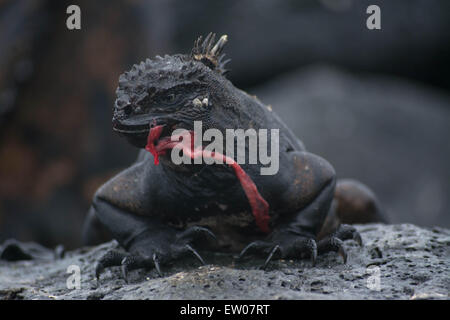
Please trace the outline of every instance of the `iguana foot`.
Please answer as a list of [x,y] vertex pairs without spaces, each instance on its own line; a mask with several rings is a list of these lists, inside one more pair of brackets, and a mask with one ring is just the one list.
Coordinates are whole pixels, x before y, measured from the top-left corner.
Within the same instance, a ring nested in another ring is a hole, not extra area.
[[128,252],[123,252],[116,250],[111,250],[101,257],[97,264],[95,271],[96,278],[99,279],[101,274],[105,268],[116,266],[121,266],[122,275],[126,282],[129,271],[142,268],[148,269],[155,268],[159,275],[162,276],[160,265],[169,263],[179,258],[188,254],[192,254],[203,264],[205,264],[204,260],[196,250],[190,245],[197,240],[203,240],[207,237],[216,240],[215,236],[209,229],[197,226],[193,226],[183,231],[177,233],[174,229],[169,234],[166,229],[164,233],[156,235],[149,232],[142,233],[134,239],[127,249]]
[[347,262],[347,254],[342,241],[353,239],[362,247],[362,239],[358,231],[353,227],[349,225],[340,225],[338,229],[333,233],[320,240],[318,243],[318,251],[319,255],[329,252],[338,252],[340,256],[342,256],[344,264]]
[[310,257],[313,265],[315,265],[317,254],[317,245],[315,239],[302,236],[286,234],[283,239],[280,239],[268,241],[255,241],[246,246],[241,252],[238,258],[241,259],[248,254],[253,254],[259,256],[263,255],[267,257],[262,268],[265,269],[269,262],[274,258],[294,258],[298,259],[299,258]]
[[270,261],[274,258],[282,259],[287,258],[299,259],[300,258],[310,257],[313,266],[315,266],[317,256],[331,251],[336,252],[343,258],[345,264],[347,260],[347,254],[343,244],[344,240],[352,239],[362,245],[362,240],[360,235],[354,227],[347,225],[342,225],[334,233],[322,239],[316,243],[315,238],[296,234],[285,231],[274,235],[269,241],[255,241],[246,246],[239,255],[239,259],[250,253],[258,255],[264,255],[267,257],[262,267],[264,270]]

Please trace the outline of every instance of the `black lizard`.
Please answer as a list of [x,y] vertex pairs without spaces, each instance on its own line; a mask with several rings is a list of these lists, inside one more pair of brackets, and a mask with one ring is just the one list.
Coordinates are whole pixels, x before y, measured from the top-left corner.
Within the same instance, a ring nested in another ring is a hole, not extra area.
[[[93,242],[98,234],[97,225],[103,225],[127,252],[110,251],[99,260],[96,270],[97,278],[106,267],[121,265],[125,277],[129,270],[145,267],[160,269],[159,265],[170,262],[187,253],[192,254],[203,260],[191,244],[198,239],[216,239],[216,241],[202,241],[197,246],[240,252],[240,258],[247,254],[265,254],[267,263],[273,258],[300,258],[308,255],[314,263],[318,254],[333,251],[340,252],[345,262],[346,255],[342,240],[354,239],[361,243],[361,237],[353,227],[341,223],[381,221],[382,217],[375,196],[367,187],[353,180],[336,181],[334,168],[324,159],[306,151],[303,145],[269,107],[261,103],[258,99],[235,87],[224,75],[226,62],[222,53],[227,37],[223,36],[215,43],[215,35],[209,34],[203,42],[200,36],[190,54],[167,55],[140,63],[120,76],[117,97],[113,110],[113,130],[126,137],[137,148],[144,148],[134,164],[107,182],[96,192],[85,226],[84,234],[88,242]],[[226,164],[173,165],[168,151],[161,147],[175,129],[193,130],[193,121],[202,121],[204,128],[216,128],[225,134],[225,129],[279,129],[279,171],[274,175],[260,175],[261,164],[242,165],[242,169],[255,189],[236,177],[235,171]],[[160,157],[160,165],[154,165],[154,156]],[[262,198],[252,203],[258,195]],[[265,213],[270,218],[264,221]]]

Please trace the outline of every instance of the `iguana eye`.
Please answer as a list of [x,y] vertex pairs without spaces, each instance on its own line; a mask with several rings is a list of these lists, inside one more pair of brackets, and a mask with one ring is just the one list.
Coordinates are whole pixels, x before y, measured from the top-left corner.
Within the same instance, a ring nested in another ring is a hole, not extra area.
[[165,95],[162,97],[161,98],[161,102],[164,104],[171,105],[176,103],[177,101],[178,103],[179,96],[173,93],[172,93]]
[[167,102],[174,102],[175,100],[175,94],[169,94],[167,97]]

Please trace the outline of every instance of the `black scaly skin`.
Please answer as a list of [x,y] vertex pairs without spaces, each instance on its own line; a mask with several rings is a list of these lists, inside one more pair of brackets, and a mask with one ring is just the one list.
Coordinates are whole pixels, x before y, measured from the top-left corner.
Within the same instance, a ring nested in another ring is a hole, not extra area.
[[[159,57],[143,62],[120,76],[116,102],[113,111],[113,129],[127,138],[129,142],[140,148],[145,148],[150,123],[164,126],[163,136],[169,136],[175,128],[193,129],[193,120],[203,120],[203,129],[216,128],[224,133],[227,128],[279,129],[280,168],[277,174],[266,176],[260,174],[260,165],[241,165],[270,206],[270,234],[265,234],[257,228],[245,194],[232,170],[225,165],[174,165],[168,156],[161,156],[159,165],[154,165],[152,156],[143,149],[134,164],[107,182],[96,192],[85,226],[84,235],[88,242],[93,242],[98,234],[97,225],[103,225],[127,252],[111,251],[101,258],[96,269],[97,278],[106,267],[121,265],[124,276],[131,270],[142,267],[160,270],[160,266],[187,254],[194,255],[203,263],[202,259],[194,247],[236,252],[241,251],[240,257],[249,254],[264,254],[267,258],[265,265],[273,258],[298,258],[309,256],[314,264],[317,254],[336,250],[346,261],[346,255],[342,240],[354,239],[361,243],[361,238],[354,228],[347,225],[339,226],[341,213],[356,217],[356,222],[380,221],[379,208],[374,197],[367,188],[354,181],[348,181],[345,185],[347,191],[339,199],[335,197],[336,181],[334,168],[324,159],[306,151],[303,145],[269,107],[261,103],[258,99],[235,87],[225,76],[222,50],[227,38],[223,35],[216,44],[211,33],[205,40],[197,39],[191,54]],[[208,99],[207,105],[192,104],[195,98]],[[369,210],[372,214],[371,219],[363,219]]]

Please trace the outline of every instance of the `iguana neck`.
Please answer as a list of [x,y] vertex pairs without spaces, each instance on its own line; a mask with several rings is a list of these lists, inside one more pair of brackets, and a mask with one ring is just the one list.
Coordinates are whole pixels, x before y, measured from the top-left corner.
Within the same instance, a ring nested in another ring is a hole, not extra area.
[[224,133],[226,129],[244,129],[252,128],[256,129],[264,128],[266,124],[266,117],[259,101],[242,90],[235,88],[231,94],[229,90],[225,98],[213,106],[214,109],[210,117],[214,126]]

